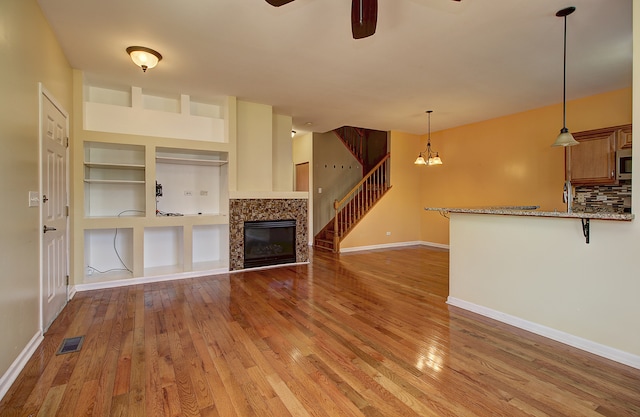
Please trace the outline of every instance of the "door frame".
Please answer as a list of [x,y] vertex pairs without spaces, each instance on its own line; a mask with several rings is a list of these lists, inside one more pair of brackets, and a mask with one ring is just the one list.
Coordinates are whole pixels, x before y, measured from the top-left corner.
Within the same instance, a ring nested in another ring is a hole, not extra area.
[[[38,146],[38,193],[40,201],[38,205],[39,213],[39,276],[40,291],[39,302],[39,332],[43,335],[46,330],[44,327],[44,304],[45,300],[43,254],[43,245],[44,237],[42,231],[44,226],[43,219],[42,197],[43,193],[43,164],[44,162],[42,158],[44,137],[43,136],[43,102],[44,96],[65,116],[67,138],[70,137],[70,127],[69,114],[55,97],[39,81],[38,86],[38,115],[39,119],[38,126],[38,135],[39,139]],[[70,143],[66,148],[65,180],[66,186],[65,205],[69,207],[71,190],[70,187]],[[65,250],[66,254],[66,273],[68,277],[70,273],[70,215],[66,216],[66,246]],[[65,305],[69,301],[70,297],[69,285],[67,282]]]

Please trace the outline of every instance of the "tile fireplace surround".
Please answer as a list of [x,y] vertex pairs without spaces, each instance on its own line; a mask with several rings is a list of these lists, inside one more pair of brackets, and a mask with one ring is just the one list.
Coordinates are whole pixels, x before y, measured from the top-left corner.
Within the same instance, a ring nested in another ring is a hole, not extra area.
[[244,221],[264,221],[296,219],[296,262],[309,262],[308,231],[308,199],[274,199],[230,199],[229,216],[229,271],[244,269]]

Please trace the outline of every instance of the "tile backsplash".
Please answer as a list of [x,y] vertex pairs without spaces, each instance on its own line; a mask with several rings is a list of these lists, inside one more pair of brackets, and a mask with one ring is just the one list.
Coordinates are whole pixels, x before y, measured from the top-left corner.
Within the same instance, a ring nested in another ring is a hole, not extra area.
[[621,181],[620,185],[612,186],[595,185],[593,186],[575,186],[575,196],[573,202],[573,210],[577,212],[579,211],[590,212],[608,212],[619,213],[630,212],[631,202],[631,181]]

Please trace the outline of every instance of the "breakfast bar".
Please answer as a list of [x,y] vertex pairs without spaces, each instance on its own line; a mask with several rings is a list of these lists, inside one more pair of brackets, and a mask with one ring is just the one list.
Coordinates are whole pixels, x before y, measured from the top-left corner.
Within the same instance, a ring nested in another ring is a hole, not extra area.
[[[620,333],[611,323],[616,323],[624,328],[637,328],[637,295],[640,288],[640,281],[624,278],[635,273],[626,267],[626,259],[633,259],[638,253],[628,242],[637,234],[633,214],[604,212],[571,212],[541,211],[535,205],[525,206],[466,208],[425,208],[425,212],[438,212],[449,218],[450,284],[447,303],[452,306],[468,310],[632,366],[640,367],[640,336],[635,332]],[[583,237],[588,238],[590,233],[592,239],[585,244]]]
[[538,211],[539,206],[533,205],[527,206],[503,206],[476,208],[436,208],[426,207],[425,211],[436,211],[447,217],[449,213],[485,214],[492,215],[526,216],[529,217],[551,217],[556,218],[581,219],[583,234],[587,244],[590,240],[590,219],[604,220],[627,221],[633,220],[634,215],[630,213],[618,213],[603,211],[580,212]]

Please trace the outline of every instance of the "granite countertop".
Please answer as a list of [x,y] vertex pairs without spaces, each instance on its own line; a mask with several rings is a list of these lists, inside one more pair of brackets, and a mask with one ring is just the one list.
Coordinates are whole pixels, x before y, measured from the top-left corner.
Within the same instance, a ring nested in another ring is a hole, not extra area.
[[571,218],[584,219],[614,220],[621,221],[632,221],[635,215],[628,213],[598,212],[587,212],[583,211],[577,212],[563,212],[555,211],[551,212],[545,211],[536,211],[540,206],[498,206],[496,207],[468,208],[443,208],[425,207],[425,211],[437,211],[443,213],[459,213],[480,214],[503,215],[543,217]]

